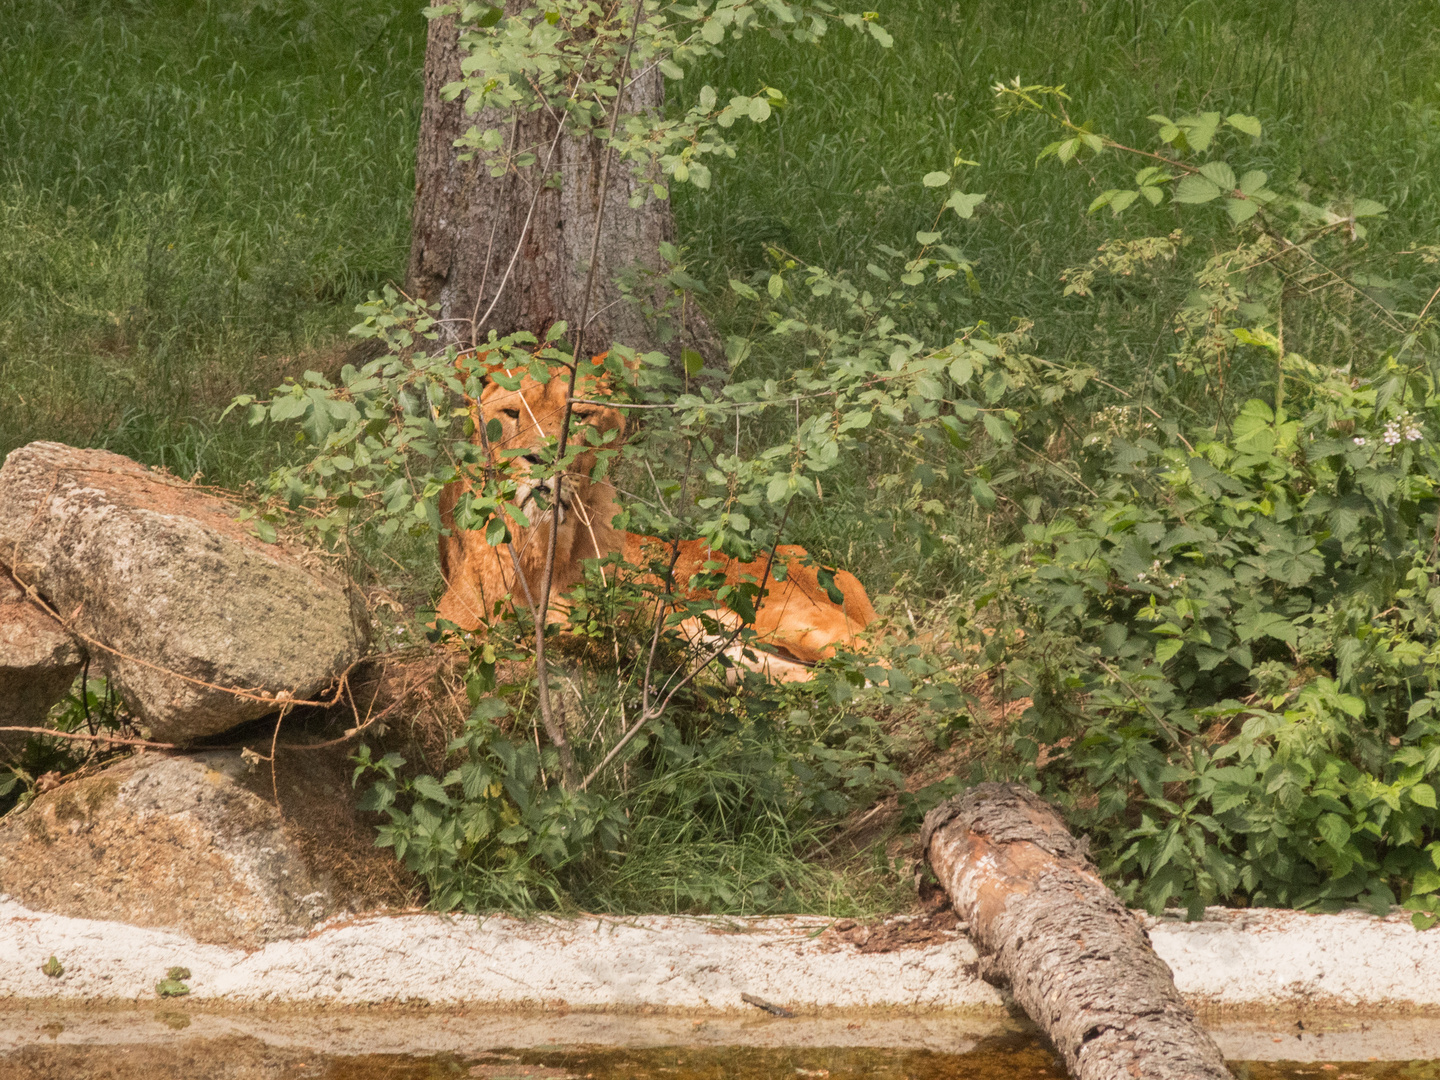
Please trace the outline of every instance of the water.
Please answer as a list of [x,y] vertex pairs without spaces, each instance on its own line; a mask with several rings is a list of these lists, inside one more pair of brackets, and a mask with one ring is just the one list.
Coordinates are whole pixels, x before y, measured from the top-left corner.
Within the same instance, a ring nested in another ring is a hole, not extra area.
[[[1058,1058],[1042,1041],[1019,1024],[952,1017],[881,1016],[819,1020],[690,1019],[592,1014],[486,1015],[403,1013],[226,1014],[171,1009],[0,1012],[0,1080],[537,1080],[1066,1080]],[[1398,1019],[1390,1021],[1270,1022],[1221,1029],[1216,1035],[1225,1050],[1278,1059],[1231,1061],[1237,1080],[1440,1080],[1440,1022]],[[1355,1057],[1325,1058],[1323,1049]],[[1425,1057],[1396,1060],[1416,1051]]]

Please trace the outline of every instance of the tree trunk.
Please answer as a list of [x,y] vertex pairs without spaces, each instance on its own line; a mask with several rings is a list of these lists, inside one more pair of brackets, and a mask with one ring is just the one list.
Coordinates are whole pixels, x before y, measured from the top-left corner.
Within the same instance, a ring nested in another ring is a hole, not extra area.
[[[438,304],[450,339],[468,345],[486,338],[490,329],[502,334],[525,330],[541,336],[555,321],[567,320],[572,342],[582,306],[605,151],[597,139],[555,138],[556,124],[545,109],[529,113],[507,126],[507,140],[518,153],[528,149],[537,156],[537,165],[493,178],[482,160],[459,161],[455,141],[476,121],[482,129],[499,126],[495,115],[465,116],[461,98],[444,101],[442,87],[460,78],[462,55],[454,15],[430,21],[424,76],[424,100],[417,152],[416,190],[407,281],[412,294]],[[659,243],[674,239],[670,203],[652,198],[633,210],[628,201],[641,187],[627,162],[615,159],[611,163],[586,343],[593,354],[616,342],[644,350],[709,344],[709,329],[690,303],[671,320],[676,334],[651,324],[636,304],[623,301],[614,278],[635,268],[659,269]],[[632,84],[622,108],[627,112],[661,108],[665,84],[657,69]],[[641,282],[634,291],[651,303],[664,296]],[[560,181],[534,195],[547,175]]]
[[1143,927],[1101,880],[1086,854],[1088,842],[1075,840],[1053,809],[1022,785],[982,783],[926,815],[921,846],[981,953],[983,976],[1007,980],[1016,1001],[1046,1033],[1077,1080],[1227,1080],[1230,1076],[1218,1048],[1183,1001],[1166,964],[1154,953]]

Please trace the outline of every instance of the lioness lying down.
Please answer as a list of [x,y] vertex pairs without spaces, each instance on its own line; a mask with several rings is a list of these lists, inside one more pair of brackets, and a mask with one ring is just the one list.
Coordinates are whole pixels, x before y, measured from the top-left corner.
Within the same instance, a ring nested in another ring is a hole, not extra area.
[[[557,376],[542,384],[527,375],[513,392],[490,380],[471,409],[478,443],[481,426],[498,420],[502,437],[490,446],[491,459],[520,479],[515,502],[532,522],[527,528],[510,519],[511,544],[490,545],[483,532],[456,529],[454,515],[466,482],[451,483],[440,495],[440,514],[445,531],[439,543],[441,570],[448,588],[438,606],[437,616],[471,632],[489,621],[498,601],[502,607],[538,603],[552,519],[559,524],[548,622],[565,622],[568,604],[563,595],[583,579],[582,561],[620,552],[631,567],[669,566],[673,556],[675,591],[700,599],[714,597],[713,589],[693,586],[695,576],[723,572],[726,583],[762,582],[769,555],[745,563],[714,552],[704,540],[681,541],[677,557],[671,542],[614,529],[611,522],[617,512],[612,485],[590,479],[597,459],[593,448],[579,455],[564,480],[558,512],[537,512],[536,493],[553,503],[551,482],[520,478],[541,460],[537,453],[560,434],[569,379]],[[782,682],[809,679],[810,665],[833,654],[837,645],[857,647],[856,634],[876,617],[861,583],[846,571],[836,572],[833,583],[844,597],[839,605],[830,599],[800,546],[779,546],[775,554],[776,570],[783,565],[783,582],[773,570],[756,608],[755,641],[748,651],[735,644],[725,650],[734,661]],[[618,432],[622,438],[626,424],[620,409],[579,401],[573,415],[599,433]],[[577,383],[576,397],[602,401],[610,393],[603,369],[597,365]],[[691,641],[722,643],[692,617],[679,626]],[[740,624],[736,614],[718,605],[708,615],[731,631]],[[655,581],[654,573],[644,573],[641,580]]]

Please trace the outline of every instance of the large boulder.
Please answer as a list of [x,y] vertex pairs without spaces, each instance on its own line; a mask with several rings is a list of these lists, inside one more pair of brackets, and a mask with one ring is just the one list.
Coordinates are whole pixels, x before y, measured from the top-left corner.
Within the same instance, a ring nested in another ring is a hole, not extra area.
[[364,653],[368,623],[361,600],[341,578],[325,570],[311,553],[259,540],[238,519],[239,507],[193,486],[109,452],[38,441],[11,452],[0,470],[0,551],[12,560],[16,578],[37,589],[89,646],[92,663],[115,682],[122,699],[159,741],[182,743],[221,732],[276,710],[272,699],[283,692],[304,699],[322,690]]
[[[299,838],[289,835],[280,811],[247,783],[247,766],[237,752],[213,751],[190,756],[139,755],[39,796],[30,806],[0,819],[0,892],[33,910],[182,931],[204,942],[254,947],[268,941],[303,935],[338,908],[330,874],[315,865]],[[254,777],[270,787],[269,768],[262,765]]]
[[[75,639],[41,607],[28,599],[4,567],[0,565],[0,726],[40,726],[53,704],[66,694],[83,667],[84,656]],[[0,731],[0,760],[23,745],[27,736],[22,733]]]

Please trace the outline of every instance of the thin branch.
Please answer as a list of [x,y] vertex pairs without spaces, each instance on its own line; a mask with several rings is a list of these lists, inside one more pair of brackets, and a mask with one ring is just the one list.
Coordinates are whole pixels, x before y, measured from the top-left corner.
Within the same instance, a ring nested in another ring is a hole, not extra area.
[[144,748],[172,750],[184,748],[179,744],[166,743],[142,739],[107,735],[66,732],[49,728],[29,726],[0,726],[0,732],[9,732],[33,734],[48,737],[95,743],[136,746]]
[[[535,624],[536,658],[539,705],[548,731],[556,729],[561,737],[557,747],[562,767],[562,778],[567,789],[575,788],[576,774],[572,754],[564,733],[556,724],[549,692],[545,647],[546,629],[563,500],[564,466],[576,389],[597,265],[613,152],[614,135],[625,94],[621,91],[616,94],[603,158],[585,287],[582,293],[580,315],[576,322],[576,336],[565,405],[555,459],[562,471],[555,476],[548,542]],[[616,81],[623,86],[643,12],[643,0],[637,0],[627,49]]]
[[[622,737],[601,762],[585,778],[579,787],[584,791],[590,782],[608,765],[649,722],[663,715],[674,696],[731,646],[746,627],[743,622],[713,651],[701,662],[694,665],[686,675],[670,689],[659,703],[642,709],[641,717]],[[786,507],[768,556],[765,571],[759,584],[762,596],[770,577],[782,532],[794,500],[793,495]],[[654,638],[657,642],[661,620],[657,620]],[[647,663],[646,682],[648,686],[650,672]],[[654,651],[652,644],[652,659]]]

